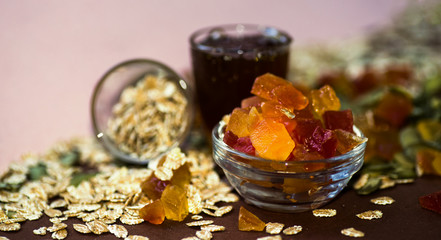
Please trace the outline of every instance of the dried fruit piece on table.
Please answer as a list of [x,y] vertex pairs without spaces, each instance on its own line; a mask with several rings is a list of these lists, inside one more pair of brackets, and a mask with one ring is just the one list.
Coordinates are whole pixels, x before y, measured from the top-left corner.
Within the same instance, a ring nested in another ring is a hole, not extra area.
[[191,178],[191,174],[190,170],[189,163],[185,163],[177,169],[173,171],[173,176],[170,180],[171,184],[174,185],[184,188],[186,185],[190,184]]
[[423,148],[417,152],[416,158],[417,164],[417,170],[419,175],[437,175],[441,176],[441,152],[437,150],[428,148]]
[[250,137],[252,143],[256,151],[257,155],[263,158],[274,160],[282,161],[286,160],[294,148],[295,147],[295,143],[291,138],[289,134],[283,124],[271,120],[263,119],[257,125],[255,129],[251,132]]
[[291,84],[284,79],[272,74],[268,73],[265,74],[260,76],[256,78],[253,84],[251,91],[251,93],[264,99],[269,100],[275,100],[273,95],[272,90],[278,86]]
[[330,129],[332,130],[339,129],[347,131],[353,133],[353,116],[352,111],[348,109],[349,110],[337,111],[325,111],[323,115],[324,124],[326,129]]
[[153,174],[151,174],[146,180],[141,183],[141,188],[143,193],[148,197],[153,200],[159,199],[161,197],[162,193],[166,187],[170,182],[168,181],[163,181],[159,179]]
[[408,96],[401,93],[390,92],[385,94],[377,106],[374,110],[374,115],[394,127],[401,127],[404,123],[407,118],[411,113],[413,108],[412,99]]
[[265,223],[261,220],[258,217],[241,206],[240,208],[238,222],[238,229],[241,231],[263,231],[265,228]]
[[248,125],[248,119],[249,111],[244,109],[238,108],[236,108],[232,111],[229,122],[227,126],[226,131],[232,131],[236,136],[241,137],[249,136]]
[[156,225],[161,224],[165,219],[165,214],[164,207],[160,199],[158,199],[146,205],[142,208],[139,211],[139,216],[144,219],[144,220]]
[[367,141],[369,139],[360,137],[350,132],[338,129],[337,128],[334,132],[334,133],[337,139],[337,151],[342,154],[343,154],[350,151],[355,147]]
[[421,207],[435,212],[441,214],[441,191],[437,192],[436,192],[423,196],[419,197],[419,203]]
[[186,195],[186,190],[178,186],[172,185],[168,185],[165,189],[161,197],[161,199],[164,209],[166,218],[172,220],[177,221],[181,221],[185,219],[189,212],[188,207],[188,201]]
[[332,87],[328,86],[330,85],[326,85],[317,90],[311,90],[311,100],[313,109],[317,114],[317,115],[321,117],[325,111],[329,111],[331,110],[335,111],[340,110],[341,105],[340,101]]

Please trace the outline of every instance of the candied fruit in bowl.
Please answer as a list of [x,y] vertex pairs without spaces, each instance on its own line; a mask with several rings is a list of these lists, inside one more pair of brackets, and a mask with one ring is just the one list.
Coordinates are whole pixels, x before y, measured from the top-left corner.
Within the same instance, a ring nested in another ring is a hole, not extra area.
[[247,202],[262,208],[275,211],[290,212],[298,212],[317,208],[325,204],[337,195],[346,185],[350,179],[362,166],[367,140],[358,128],[354,126],[352,110],[342,110],[340,102],[331,86],[325,86],[317,90],[312,90],[308,93],[297,90],[294,85],[286,80],[268,73],[257,77],[251,89],[251,93],[256,95],[243,100],[240,108],[234,108],[227,122],[221,121],[212,131],[213,145],[213,156],[215,161],[224,171],[230,183]]

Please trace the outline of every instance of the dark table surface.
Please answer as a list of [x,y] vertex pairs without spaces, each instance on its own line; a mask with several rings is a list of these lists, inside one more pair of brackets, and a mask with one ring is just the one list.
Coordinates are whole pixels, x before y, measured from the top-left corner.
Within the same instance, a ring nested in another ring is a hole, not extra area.
[[[244,203],[242,199],[238,202],[233,204],[234,210],[220,218],[210,217],[202,213],[205,219],[213,219],[215,224],[225,226],[226,231],[213,233],[213,239],[253,239],[270,235],[264,232],[242,232],[237,230],[239,207],[243,206],[266,222],[277,222],[285,224],[285,227],[299,225],[303,226],[303,231],[296,235],[288,236],[281,233],[282,239],[350,239],[339,232],[343,229],[352,227],[365,233],[364,239],[441,239],[441,215],[421,208],[417,197],[441,190],[441,177],[426,176],[418,179],[413,183],[403,184],[365,196],[358,195],[349,188],[345,190],[331,202],[323,207],[337,209],[337,215],[330,218],[322,218],[314,217],[311,211],[291,214],[269,212]],[[180,239],[194,235],[199,228],[186,226],[185,223],[191,221],[190,216],[182,222],[175,222],[167,220],[161,225],[157,226],[146,222],[138,225],[130,226],[125,225],[131,235],[140,235],[148,237],[152,240],[161,239]],[[33,235],[32,230],[44,226],[52,226],[47,217],[43,217],[36,221],[28,221],[22,224],[21,230],[17,232],[0,232],[0,236],[5,236],[11,239],[51,239],[50,233],[44,236]],[[66,221],[68,234],[67,239],[118,239],[109,233],[99,235],[78,233],[72,228],[72,223],[82,223],[79,219],[71,218]],[[384,213],[382,219],[366,220],[359,219],[355,215],[368,210],[380,210]],[[388,196],[393,198],[397,201],[391,205],[376,205],[370,202],[373,197]]]

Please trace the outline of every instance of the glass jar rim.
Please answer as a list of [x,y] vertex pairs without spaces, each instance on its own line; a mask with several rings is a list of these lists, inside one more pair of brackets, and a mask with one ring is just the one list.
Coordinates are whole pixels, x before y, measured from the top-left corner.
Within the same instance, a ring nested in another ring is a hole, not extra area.
[[[227,24],[211,26],[205,27],[195,31],[191,34],[189,39],[190,43],[192,49],[197,49],[203,51],[216,51],[236,53],[237,49],[232,47],[230,48],[221,48],[212,46],[198,42],[197,38],[204,34],[208,35],[212,31],[218,29],[227,29],[232,30],[233,28],[237,32],[248,30],[252,30],[258,33],[262,34],[262,36],[266,36],[274,38],[278,36],[281,40],[281,44],[274,47],[274,49],[288,47],[293,40],[293,38],[286,32],[275,27],[265,25],[257,24],[245,24],[240,23],[236,24]],[[257,50],[268,49],[267,47],[265,48],[256,48]]]

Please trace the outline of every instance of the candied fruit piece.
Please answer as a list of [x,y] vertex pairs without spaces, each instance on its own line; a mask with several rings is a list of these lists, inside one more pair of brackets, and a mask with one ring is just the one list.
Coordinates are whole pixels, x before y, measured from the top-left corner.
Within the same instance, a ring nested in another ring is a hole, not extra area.
[[159,179],[153,174],[151,174],[146,180],[141,183],[141,188],[143,193],[148,197],[153,200],[160,199],[163,192],[166,187],[170,182],[168,181],[163,181]]
[[329,111],[332,110],[336,111],[340,109],[341,106],[340,101],[332,87],[328,86],[330,85],[326,85],[317,90],[312,90],[311,92],[311,96],[312,106],[315,112],[321,117],[325,111]]
[[246,98],[241,101],[241,108],[246,109],[244,108],[253,107],[257,107],[261,105],[263,101],[266,101],[262,98],[257,96],[252,96],[247,98]]
[[441,176],[441,152],[434,149],[425,148],[420,150],[419,150],[416,157],[418,170],[420,174],[424,175],[427,174],[437,175]]
[[428,141],[440,141],[441,143],[441,122],[432,119],[429,119],[425,120],[420,120],[417,125],[417,129],[423,140]]
[[252,144],[256,150],[256,154],[263,158],[274,160],[282,161],[286,160],[294,148],[295,144],[291,138],[284,125],[281,123],[266,119],[262,119],[256,126],[255,129],[251,132],[250,137]]
[[322,125],[321,121],[317,119],[298,119],[296,128],[294,130],[294,134],[296,141],[302,144],[304,144],[306,139],[310,137],[313,133],[316,128]]
[[342,111],[325,111],[323,115],[323,118],[325,125],[326,128],[331,130],[340,129],[350,132],[353,132],[353,118],[352,111],[350,110],[344,110]]
[[250,133],[255,127],[260,120],[262,120],[262,114],[258,111],[256,107],[252,107],[249,112],[248,119],[248,129]]
[[158,199],[154,201],[144,206],[144,207],[139,210],[139,216],[144,219],[144,220],[156,225],[162,224],[165,218],[165,214],[163,205],[160,199]]
[[364,138],[360,137],[353,133],[339,129],[336,129],[334,132],[337,139],[337,151],[342,154],[343,154],[350,151],[355,147],[362,143],[367,141],[367,138]]
[[243,137],[238,139],[236,143],[233,148],[241,152],[251,155],[255,155],[255,149],[251,142],[250,137]]
[[275,87],[272,91],[273,96],[276,98],[277,102],[283,106],[291,111],[295,110],[299,110],[303,109],[308,105],[309,101],[307,97],[303,95],[303,93],[296,89],[293,85],[289,84],[290,85],[282,85]]
[[238,137],[231,131],[226,131],[224,134],[223,141],[229,146],[233,148],[236,143],[238,139]]
[[384,159],[389,161],[393,159],[394,155],[402,149],[399,139],[399,133],[397,129],[374,129],[376,130],[366,131],[366,135],[369,140],[367,145],[365,154],[367,160],[372,156],[378,156]]
[[173,175],[171,179],[170,180],[171,184],[174,185],[184,188],[186,185],[190,184],[191,179],[191,175],[190,168],[188,163],[185,163],[177,169],[173,171]]
[[287,160],[294,161],[299,161],[303,160],[307,161],[323,159],[323,155],[322,157],[318,152],[310,151],[309,151],[305,145],[301,144],[297,144],[293,151],[292,152],[290,158]]
[[310,137],[306,138],[305,143],[309,149],[316,151],[322,155],[323,157],[328,158],[334,156],[336,151],[337,145],[337,139],[335,135],[332,130],[326,130],[319,126],[317,127],[316,127],[313,133]]
[[226,131],[232,131],[236,136],[241,137],[249,136],[248,125],[248,111],[240,108],[235,108],[231,114],[229,122],[227,126]]
[[368,66],[353,82],[354,89],[358,95],[360,95],[366,93],[371,90],[375,89],[379,84],[379,77],[377,73],[370,68]]
[[407,96],[403,94],[399,93],[388,92],[390,93],[385,94],[378,105],[374,110],[375,116],[395,127],[401,127],[404,123],[407,118],[411,113],[413,108],[412,100]]
[[441,191],[439,191],[423,196],[419,197],[419,202],[422,208],[424,208],[435,212],[441,214]]
[[293,113],[294,114],[296,119],[301,119],[299,118],[306,119],[310,119],[314,118],[314,116],[311,110],[311,105],[308,105],[308,106],[301,110],[294,110]]
[[239,231],[263,231],[265,227],[265,223],[257,217],[257,216],[250,212],[242,206],[240,208],[238,220],[238,227]]
[[226,131],[224,135],[224,142],[232,148],[241,152],[251,155],[255,155],[255,149],[249,137],[245,137],[239,138],[230,131]]
[[173,185],[169,184],[165,189],[162,194],[161,199],[163,205],[166,218],[171,220],[178,221],[183,221],[189,212],[188,207],[188,201],[186,195],[186,190],[178,186]]
[[272,91],[277,86],[290,84],[289,82],[284,79],[272,74],[268,73],[265,74],[260,76],[256,78],[253,84],[251,91],[251,93],[267,100],[274,100],[274,97]]

